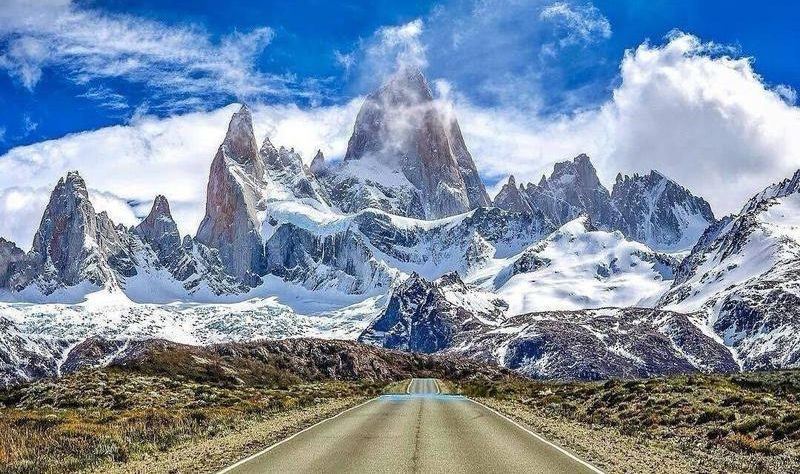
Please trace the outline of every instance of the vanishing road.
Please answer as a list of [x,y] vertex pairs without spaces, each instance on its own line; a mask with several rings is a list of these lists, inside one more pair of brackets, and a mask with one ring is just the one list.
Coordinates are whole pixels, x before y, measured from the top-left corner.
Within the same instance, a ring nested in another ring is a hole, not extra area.
[[489,408],[461,396],[442,395],[435,379],[413,379],[404,395],[384,395],[330,418],[222,471],[227,474],[294,473],[529,473],[553,474],[596,473],[601,471],[537,436]]

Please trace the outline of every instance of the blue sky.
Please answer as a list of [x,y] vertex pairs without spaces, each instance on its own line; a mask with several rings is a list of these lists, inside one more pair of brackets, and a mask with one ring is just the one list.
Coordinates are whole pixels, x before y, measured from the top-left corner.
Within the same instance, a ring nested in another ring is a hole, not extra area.
[[800,110],[798,106],[800,41],[796,32],[800,11],[798,2],[772,2],[661,0],[481,0],[333,2],[298,0],[291,2],[0,0],[0,235],[29,244],[54,183],[69,170],[78,170],[86,177],[96,209],[107,211],[115,222],[135,225],[157,193],[166,194],[182,232],[193,235],[202,216],[209,165],[238,101],[250,103],[259,140],[268,135],[275,144],[296,148],[307,162],[320,148],[328,159],[342,158],[362,98],[401,65],[422,67],[442,105],[455,113],[482,178],[493,196],[512,172],[519,183],[539,180],[555,163],[587,152],[605,186],[612,187],[616,173],[631,174],[658,170],[709,201],[717,215],[736,212],[751,195],[800,169]]
[[[415,2],[376,1],[354,2],[332,2],[311,0],[252,2],[185,1],[77,1],[71,9],[91,12],[122,22],[151,21],[165,29],[188,28],[216,46],[234,32],[247,34],[261,28],[270,28],[270,39],[252,56],[252,72],[280,76],[279,91],[239,94],[231,90],[215,90],[213,81],[199,85],[207,90],[180,91],[170,84],[146,83],[139,77],[123,74],[100,74],[87,80],[58,61],[44,63],[37,83],[28,86],[8,69],[0,72],[0,126],[4,131],[0,145],[0,154],[17,145],[28,144],[74,132],[128,122],[134,115],[144,113],[162,116],[196,110],[209,110],[237,100],[257,100],[270,103],[291,101],[305,106],[341,103],[372,88],[380,78],[369,61],[364,61],[364,52],[380,28],[422,19],[425,25],[426,71],[429,77],[446,79],[475,103],[490,106],[511,101],[521,108],[535,107],[539,114],[564,113],[588,108],[607,99],[619,78],[619,65],[625,51],[648,39],[659,43],[670,30],[677,29],[717,43],[737,48],[735,54],[755,57],[755,68],[767,84],[782,84],[798,89],[800,46],[796,28],[800,13],[798,2],[693,1],[685,0],[624,1],[566,2],[572,8],[593,8],[595,16],[608,22],[610,33],[590,32],[597,38],[569,40],[550,57],[542,57],[542,45],[565,40],[566,26],[542,18],[542,10],[558,2],[497,2],[489,12],[471,15],[481,4],[473,1]],[[10,45],[21,36],[9,20],[0,17],[6,28],[0,27],[0,50],[8,57]],[[452,45],[452,34],[459,31],[468,37],[461,49]],[[511,92],[487,86],[499,78],[511,88]],[[4,9],[19,8],[17,22],[25,5],[11,2]],[[349,56],[355,63],[348,69],[340,58]]]

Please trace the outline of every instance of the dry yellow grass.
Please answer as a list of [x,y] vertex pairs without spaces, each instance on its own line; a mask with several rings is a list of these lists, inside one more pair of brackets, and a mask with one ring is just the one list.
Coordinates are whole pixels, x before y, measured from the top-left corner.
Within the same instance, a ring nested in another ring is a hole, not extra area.
[[122,463],[146,455],[165,452],[182,443],[213,438],[234,432],[243,426],[271,419],[278,415],[292,412],[338,400],[355,400],[377,393],[381,387],[338,382],[295,385],[285,389],[274,389],[251,387],[221,387],[159,377],[109,371],[88,371],[55,381],[44,381],[3,394],[0,400],[7,407],[0,409],[0,473],[61,473],[96,468],[112,463]]

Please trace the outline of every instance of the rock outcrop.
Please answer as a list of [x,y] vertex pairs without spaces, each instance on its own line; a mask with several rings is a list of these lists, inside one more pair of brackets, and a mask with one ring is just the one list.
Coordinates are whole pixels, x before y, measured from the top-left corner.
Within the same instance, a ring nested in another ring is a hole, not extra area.
[[0,288],[4,288],[7,287],[10,276],[15,273],[16,266],[25,259],[25,252],[18,248],[14,243],[0,237]]
[[636,174],[632,177],[618,175],[611,193],[611,201],[620,214],[620,219],[615,228],[630,238],[647,244],[654,249],[677,250],[690,248],[708,227],[716,221],[710,205],[703,199],[694,195],[685,188],[655,170],[648,174],[641,176]]
[[327,164],[323,152],[320,150],[318,150],[311,163],[309,167],[310,171],[316,176],[322,176],[325,172],[327,168]]
[[530,213],[532,210],[531,206],[524,195],[524,190],[517,187],[515,179],[512,174],[508,179],[507,183],[503,186],[495,198],[494,202],[494,206],[513,212],[526,213]]
[[[268,138],[266,138],[259,153],[264,165],[266,173],[266,197],[269,201],[273,199],[282,200],[296,200],[311,204],[329,206],[328,199],[326,193],[310,169],[303,162],[301,156],[292,149],[286,149],[285,147],[275,148]],[[324,168],[324,157],[322,165]]]

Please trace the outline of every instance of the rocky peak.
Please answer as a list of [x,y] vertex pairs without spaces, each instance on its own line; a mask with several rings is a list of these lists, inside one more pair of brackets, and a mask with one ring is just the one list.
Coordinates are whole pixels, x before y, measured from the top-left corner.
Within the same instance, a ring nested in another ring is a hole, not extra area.
[[324,155],[322,151],[318,150],[312,161],[310,165],[310,171],[315,175],[320,175],[325,172],[326,167],[326,163]]
[[378,91],[376,95],[381,98],[385,104],[411,106],[432,101],[433,99],[432,93],[424,76],[420,69],[416,67],[403,67],[390,77],[390,78]]
[[33,251],[43,258],[50,257],[56,267],[62,268],[95,242],[93,238],[96,232],[96,215],[89,198],[85,182],[77,171],[69,171],[66,178],[60,178],[50,197],[48,204],[45,209],[39,228],[34,237]]
[[260,152],[262,159],[267,170],[296,173],[303,173],[305,167],[299,154],[292,149],[287,149],[282,146],[276,150],[268,138],[266,138]]
[[585,212],[602,228],[614,228],[619,218],[618,212],[613,208],[608,190],[602,186],[589,157],[582,153],[570,161],[555,163],[553,172],[549,178],[543,176],[538,185],[529,185],[524,189],[528,204],[535,209],[541,209],[554,225],[559,226],[569,222],[580,214]]
[[531,207],[522,191],[517,187],[515,179],[513,175],[510,175],[506,184],[501,189],[494,201],[494,206],[509,211],[514,212],[527,213],[531,212]]
[[655,249],[672,251],[690,248],[715,219],[710,205],[703,199],[694,195],[688,190],[659,172],[654,170],[644,175],[618,176],[611,192],[612,203],[621,216],[614,228],[623,232],[627,237],[647,244]]
[[259,152],[262,156],[266,156],[276,154],[278,152],[275,146],[271,142],[270,137],[265,137]]
[[[434,100],[421,71],[413,68],[404,68],[395,74],[378,90],[367,97],[357,117],[344,160],[345,164],[360,160],[368,160],[369,166],[381,168],[374,172],[377,176],[364,176],[357,170],[354,175],[344,180],[350,189],[359,188],[355,191],[333,189],[331,195],[340,196],[345,208],[353,211],[377,205],[388,212],[430,219],[461,213],[476,207],[488,205],[490,201],[465,144],[456,120],[442,111]],[[386,200],[369,200],[353,205],[354,193],[369,196],[387,196]],[[399,171],[407,184],[392,178]],[[363,183],[376,189],[365,190],[357,183]],[[397,196],[402,196],[401,202],[394,202]],[[385,201],[388,206],[380,206]]]
[[144,220],[135,228],[135,232],[151,244],[157,246],[156,250],[163,249],[180,247],[181,241],[177,225],[171,215],[169,204],[165,196],[159,194],[155,199],[150,212]]
[[800,169],[798,169],[791,178],[787,178],[778,183],[769,186],[759,193],[750,199],[741,211],[742,214],[757,208],[763,201],[787,196],[800,191]]
[[40,226],[35,235],[32,250],[26,257],[24,267],[9,277],[9,285],[16,289],[22,289],[34,281],[46,295],[59,288],[76,285],[84,281],[100,286],[116,283],[116,276],[128,276],[135,273],[131,252],[125,247],[124,238],[121,234],[127,231],[117,229],[106,213],[96,214],[88,195],[86,184],[77,172],[69,172],[65,178],[60,179],[53,191],[44,212]]
[[[283,199],[290,197],[301,199],[309,199],[314,201],[327,207],[329,203],[326,195],[315,175],[303,162],[302,157],[293,149],[288,149],[282,146],[276,150],[267,137],[260,151],[265,168],[268,190],[265,196],[268,199]],[[320,151],[317,156],[322,156]],[[316,161],[319,166],[319,160]]]
[[555,164],[553,173],[548,181],[552,184],[555,181],[565,184],[570,183],[581,189],[594,191],[601,188],[608,193],[602,185],[593,166],[589,157],[585,154],[580,154],[571,161],[560,162]]
[[252,118],[246,106],[242,106],[239,112],[235,113],[230,122],[227,134],[212,162],[207,189],[206,213],[197,233],[197,241],[210,248],[218,250],[220,259],[227,272],[238,281],[247,285],[254,286],[260,283],[264,262],[263,243],[259,234],[260,222],[258,211],[263,210],[262,201],[264,186],[264,159],[260,157],[252,126]]
[[250,167],[258,167],[258,148],[253,129],[252,115],[246,105],[242,105],[239,111],[234,113],[229,123],[227,132],[221,147],[225,149],[227,156],[231,159],[243,165]]

